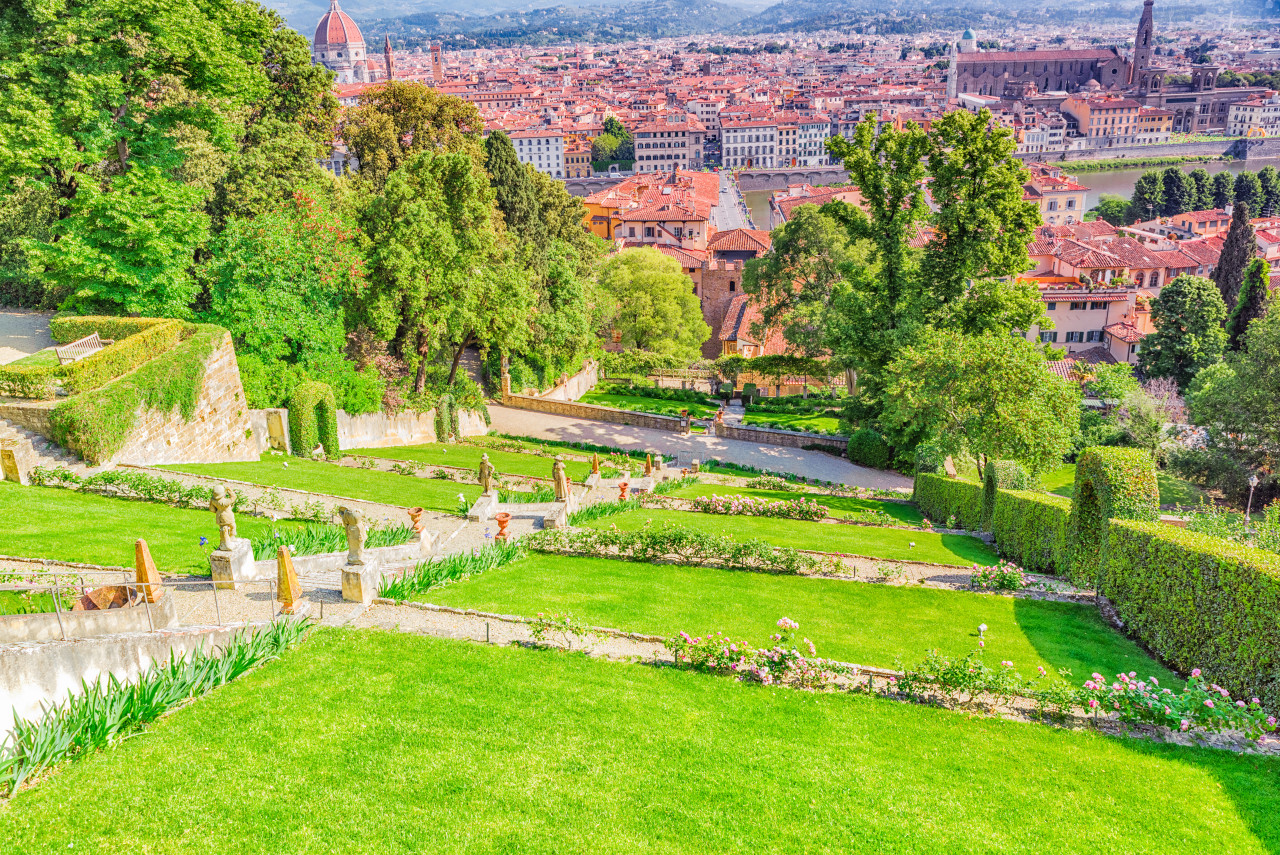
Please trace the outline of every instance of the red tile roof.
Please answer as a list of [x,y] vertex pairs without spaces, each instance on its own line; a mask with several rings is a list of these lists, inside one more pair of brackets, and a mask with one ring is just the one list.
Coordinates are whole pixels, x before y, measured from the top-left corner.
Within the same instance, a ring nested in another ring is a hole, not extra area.
[[1139,331],[1135,325],[1130,322],[1119,322],[1104,327],[1104,331],[1110,335],[1126,343],[1135,343],[1140,341],[1145,337],[1145,333]]
[[771,239],[769,231],[738,228],[716,233],[714,237],[708,243],[707,250],[711,252],[742,252],[749,251],[754,252],[758,257],[768,251],[771,245]]

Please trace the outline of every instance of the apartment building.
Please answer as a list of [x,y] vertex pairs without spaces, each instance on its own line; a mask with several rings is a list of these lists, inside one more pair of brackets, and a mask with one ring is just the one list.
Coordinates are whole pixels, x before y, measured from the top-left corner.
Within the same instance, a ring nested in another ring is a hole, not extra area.
[[509,134],[520,162],[532,165],[537,171],[554,178],[565,178],[565,143],[561,129],[557,128],[540,128],[516,131]]
[[1228,136],[1257,137],[1269,137],[1280,136],[1280,93],[1269,90],[1262,95],[1230,105],[1228,114],[1227,131]]
[[705,97],[690,100],[686,102],[685,107],[690,114],[696,117],[705,129],[705,139],[709,141],[719,140],[721,132],[719,114],[726,104],[724,98]]
[[1050,225],[1069,224],[1081,221],[1085,208],[1087,189],[1057,167],[1045,163],[1031,162],[1026,165],[1032,177],[1024,186],[1024,200],[1035,201],[1040,209],[1043,221]]
[[702,163],[702,128],[698,122],[685,117],[660,116],[639,124],[632,132],[635,149],[635,160],[634,169],[637,173],[656,172],[669,172],[673,169],[700,168]]
[[722,119],[722,159],[725,166],[732,168],[770,168],[778,165],[778,122],[772,118]]
[[1137,101],[1112,95],[1104,96],[1088,94],[1075,94],[1067,97],[1061,104],[1060,111],[1075,122],[1077,134],[1087,140],[1092,147],[1137,145],[1138,129],[1143,126],[1138,117],[1143,106]]

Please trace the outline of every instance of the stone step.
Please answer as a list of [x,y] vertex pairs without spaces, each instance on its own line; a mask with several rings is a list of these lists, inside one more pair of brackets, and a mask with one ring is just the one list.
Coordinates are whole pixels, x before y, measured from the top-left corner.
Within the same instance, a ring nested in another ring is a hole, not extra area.
[[16,444],[22,457],[31,469],[38,466],[48,468],[64,467],[83,477],[109,467],[90,467],[79,458],[66,449],[45,437],[0,417],[0,442],[12,442]]

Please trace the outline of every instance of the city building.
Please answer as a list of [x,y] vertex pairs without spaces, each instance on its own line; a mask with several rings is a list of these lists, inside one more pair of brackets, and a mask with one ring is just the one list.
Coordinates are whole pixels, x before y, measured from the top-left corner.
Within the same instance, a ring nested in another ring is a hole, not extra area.
[[703,131],[696,119],[661,115],[638,124],[632,131],[635,153],[634,170],[639,173],[650,172],[668,172],[675,168],[681,169],[700,168],[702,163]]
[[557,128],[539,128],[510,132],[510,137],[520,162],[532,165],[536,170],[550,177],[563,179],[565,175],[565,143],[563,133]]
[[1228,112],[1227,131],[1228,136],[1255,137],[1269,137],[1280,136],[1280,93],[1270,90],[1260,95],[1231,105]]
[[329,10],[320,18],[314,36],[312,50],[312,61],[334,72],[338,83],[350,83],[371,82],[373,77],[368,58],[364,39],[358,26],[338,5],[338,0],[330,0]]
[[1082,219],[1085,208],[1087,189],[1057,167],[1048,164],[1032,162],[1025,164],[1032,177],[1024,185],[1024,199],[1036,202],[1040,210],[1043,222],[1050,225],[1075,223]]
[[723,161],[724,166],[734,168],[769,168],[777,165],[778,135],[778,124],[775,119],[769,118],[726,119],[721,117]]
[[602,238],[627,244],[660,244],[705,252],[709,236],[711,210],[719,199],[719,176],[713,173],[672,170],[665,172],[646,172],[624,179],[615,185],[585,197],[586,224],[591,232]]

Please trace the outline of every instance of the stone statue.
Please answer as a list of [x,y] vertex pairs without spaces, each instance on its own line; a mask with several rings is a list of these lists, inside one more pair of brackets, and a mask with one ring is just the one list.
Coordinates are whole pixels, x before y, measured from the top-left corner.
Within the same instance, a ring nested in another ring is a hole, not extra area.
[[219,528],[220,534],[219,549],[225,551],[232,551],[232,540],[237,537],[236,522],[233,510],[237,497],[235,493],[228,490],[223,484],[216,484],[212,489],[212,497],[209,504],[209,509],[214,512],[216,523]]
[[479,468],[479,481],[483,494],[488,495],[493,492],[493,478],[495,473],[495,469],[489,460],[488,454],[483,452]]
[[347,561],[347,565],[361,565],[365,564],[363,554],[367,533],[367,525],[360,511],[344,507],[339,507],[338,512],[345,530],[349,548]]
[[593,453],[591,460],[591,474],[598,475],[600,474],[600,459],[598,453]]
[[564,502],[568,500],[570,495],[571,490],[562,456],[556,456],[552,472],[556,501]]

